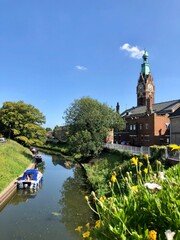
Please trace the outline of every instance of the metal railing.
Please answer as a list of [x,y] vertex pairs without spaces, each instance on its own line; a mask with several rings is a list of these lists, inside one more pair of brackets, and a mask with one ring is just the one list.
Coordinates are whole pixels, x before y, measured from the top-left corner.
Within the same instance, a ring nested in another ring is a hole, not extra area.
[[[104,147],[109,149],[113,149],[122,152],[128,152],[135,155],[141,155],[148,154],[149,157],[151,157],[151,152],[150,147],[141,146],[141,147],[130,146],[126,145],[116,144],[106,143]],[[176,155],[171,155],[172,153],[167,151],[167,149],[165,149],[164,158],[164,160],[171,160],[175,162],[180,162],[180,151],[176,152]]]
[[124,152],[122,151],[128,152],[132,154],[138,155],[142,154],[140,155],[148,154],[149,157],[150,155],[150,148],[148,147],[142,146],[140,147],[132,146],[117,144],[112,144],[106,143],[105,146],[105,148],[114,149],[118,151]]

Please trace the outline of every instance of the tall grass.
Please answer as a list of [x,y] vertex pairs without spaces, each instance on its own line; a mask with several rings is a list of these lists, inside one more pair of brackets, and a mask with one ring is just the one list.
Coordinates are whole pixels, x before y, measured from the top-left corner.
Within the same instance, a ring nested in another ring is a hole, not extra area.
[[92,185],[93,190],[94,190],[97,195],[98,196],[107,195],[111,192],[108,185],[108,182],[111,176],[111,173],[121,166],[123,168],[126,166],[132,156],[128,153],[124,152],[112,151],[104,152],[96,159],[92,159],[94,160],[90,162],[92,163],[85,164],[84,166],[86,170],[88,178]]
[[29,166],[32,161],[32,156],[30,151],[26,148],[16,142],[9,140],[5,143],[1,143],[0,146],[0,193],[6,187],[16,178],[22,173],[23,173],[25,169]]

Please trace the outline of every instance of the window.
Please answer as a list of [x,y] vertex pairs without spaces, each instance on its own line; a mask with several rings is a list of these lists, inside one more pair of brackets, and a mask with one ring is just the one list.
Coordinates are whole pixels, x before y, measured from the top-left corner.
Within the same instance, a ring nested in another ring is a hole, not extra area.
[[145,123],[145,129],[148,129],[149,125],[148,123]]
[[133,128],[133,125],[130,125],[130,130],[134,129]]
[[149,136],[150,135],[145,135],[144,137],[144,141],[147,142],[149,142],[150,141]]
[[143,129],[143,125],[144,124],[140,123],[139,128],[141,131]]
[[136,124],[133,125],[133,130],[136,130]]

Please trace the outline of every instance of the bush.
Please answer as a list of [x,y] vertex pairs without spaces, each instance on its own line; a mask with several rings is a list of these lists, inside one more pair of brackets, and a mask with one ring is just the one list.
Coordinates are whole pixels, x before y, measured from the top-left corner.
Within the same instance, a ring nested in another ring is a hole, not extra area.
[[[133,172],[129,171],[124,174],[120,171],[119,173],[113,172],[109,182],[109,187],[111,191],[111,197],[102,196],[98,198],[94,192],[93,192],[90,197],[86,196],[85,198],[89,206],[97,215],[99,219],[96,221],[95,225],[90,227],[88,223],[85,227],[79,226],[76,230],[80,232],[82,238],[104,240],[108,239],[149,240],[180,239],[180,232],[179,228],[180,224],[180,213],[179,209],[180,199],[180,195],[179,191],[180,187],[180,166],[178,165],[165,171],[160,161],[156,161],[156,168],[153,170],[147,155],[145,155],[143,164],[137,157],[133,157],[130,164],[132,168]],[[121,187],[122,182],[126,187],[125,192]],[[168,237],[168,233],[173,236],[172,238]],[[96,207],[92,207],[92,200]]]

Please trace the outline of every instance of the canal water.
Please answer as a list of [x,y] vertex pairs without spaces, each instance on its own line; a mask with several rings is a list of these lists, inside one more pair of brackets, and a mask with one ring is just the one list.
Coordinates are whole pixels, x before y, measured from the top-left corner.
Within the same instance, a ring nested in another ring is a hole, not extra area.
[[63,162],[60,157],[42,154],[44,165],[42,169],[41,169],[44,174],[42,186],[36,191],[28,190],[18,190],[12,198],[3,209],[0,210],[0,240],[32,240],[36,239],[49,240],[74,240],[82,239],[79,234],[75,229],[76,227],[81,225],[85,226],[85,224],[93,220],[93,215],[83,197],[88,194],[85,182],[79,167],[76,167],[72,169],[68,169],[63,166]]

